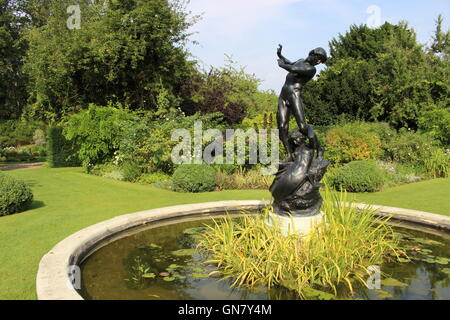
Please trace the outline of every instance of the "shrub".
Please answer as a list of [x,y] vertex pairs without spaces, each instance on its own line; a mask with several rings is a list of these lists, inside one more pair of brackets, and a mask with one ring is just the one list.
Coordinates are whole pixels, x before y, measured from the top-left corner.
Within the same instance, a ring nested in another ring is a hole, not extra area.
[[424,160],[425,168],[429,176],[433,178],[444,177],[449,177],[450,156],[439,148],[433,148],[431,152],[429,157]]
[[371,131],[370,125],[362,122],[356,122],[352,123],[348,123],[331,129],[327,132],[325,139],[325,148],[328,160],[332,163],[338,164],[357,160],[376,159],[382,154],[381,141],[379,137],[376,133]]
[[241,170],[232,174],[227,174],[219,170],[216,174],[216,179],[217,187],[221,190],[238,190],[261,189],[265,190],[268,189],[274,180],[274,176],[268,175],[261,175],[257,169],[253,169],[246,172]]
[[103,174],[102,176],[105,178],[107,178],[121,181],[125,181],[124,175],[123,175],[122,171],[118,170],[114,170]]
[[139,178],[139,182],[145,184],[152,184],[160,182],[165,182],[170,180],[171,178],[170,176],[161,172],[153,172],[155,173],[150,173],[144,174]]
[[387,180],[385,182],[384,187],[389,187],[397,185],[402,184],[412,183],[421,181],[425,175],[425,169],[408,164],[402,164],[390,162],[378,161],[377,165],[385,171]]
[[446,146],[450,146],[450,134],[449,136],[450,129],[450,110],[447,106],[447,108],[435,108],[432,110],[425,112],[424,111],[418,121],[419,125],[419,128],[427,132],[435,139],[441,141],[442,144]]
[[372,123],[366,123],[367,129],[370,132],[377,135],[380,140],[382,152],[380,155],[382,159],[387,160],[391,159],[390,155],[390,151],[392,148],[393,142],[397,135],[397,131],[388,124],[383,122],[374,122]]
[[46,144],[46,139],[44,131],[41,129],[36,129],[33,135],[33,140],[35,145],[38,146],[42,146]]
[[135,162],[128,162],[128,161],[123,163],[120,167],[123,177],[125,181],[133,182],[137,180],[142,173],[142,168]]
[[30,147],[7,147],[3,150],[3,155],[6,157],[6,161],[12,162],[25,161],[29,161],[33,159],[33,155]]
[[126,128],[137,121],[137,117],[126,109],[116,108],[111,105],[104,107],[93,105],[91,104],[88,109],[76,114],[72,115],[65,124],[63,135],[78,147],[77,154],[84,167],[87,168],[91,165],[100,164],[109,161],[113,158],[114,152],[118,149]]
[[215,176],[216,172],[213,167],[205,164],[181,164],[175,171],[172,178],[174,190],[180,192],[206,192],[213,191],[216,186]]
[[0,120],[0,145],[9,146],[13,146],[29,144],[33,143],[33,138],[35,131],[44,127],[43,123],[39,121],[10,120]]
[[7,215],[24,211],[31,205],[33,199],[33,195],[31,189],[22,181],[6,174],[0,173],[0,216]]
[[226,157],[222,157],[222,164],[212,164],[212,166],[217,170],[215,171],[221,172],[228,175],[232,174],[239,170],[241,167],[240,165],[233,163],[230,164],[226,163]]
[[380,190],[386,180],[386,176],[385,172],[377,166],[375,161],[371,160],[362,160],[360,161],[354,161],[334,170],[332,175],[327,176],[331,185],[331,186],[338,190],[345,190],[349,192],[374,192]]
[[401,129],[398,135],[394,137],[390,151],[391,156],[391,160],[404,164],[408,163],[420,166],[424,166],[425,159],[429,158],[437,143],[436,141],[432,139],[429,135],[417,132],[409,131],[405,129]]
[[66,139],[62,133],[64,128],[57,126],[55,127],[51,127],[48,129],[47,156],[47,160],[51,168],[61,167],[79,166],[79,161],[76,155],[77,150],[74,144]]
[[[173,174],[176,166],[172,159],[172,152],[174,148],[179,142],[172,139],[172,135],[176,129],[188,129],[192,136],[195,121],[202,121],[203,125],[203,129],[216,128],[221,128],[220,123],[220,115],[216,114],[201,115],[197,114],[193,116],[185,117],[181,114],[169,115],[165,118],[161,118],[153,114],[148,113],[137,123],[126,128],[124,136],[120,143],[118,154],[120,161],[134,161],[140,164],[146,172],[163,172],[167,174]],[[206,141],[203,141],[203,147],[210,143]]]

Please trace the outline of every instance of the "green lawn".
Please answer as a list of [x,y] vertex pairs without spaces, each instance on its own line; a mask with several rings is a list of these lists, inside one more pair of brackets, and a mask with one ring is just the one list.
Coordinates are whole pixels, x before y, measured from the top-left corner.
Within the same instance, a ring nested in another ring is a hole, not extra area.
[[450,178],[445,179],[435,179],[422,182],[403,185],[387,189],[381,192],[371,193],[357,194],[355,199],[359,202],[411,209],[441,214],[450,216]]
[[[10,171],[9,173],[24,180],[32,186],[35,200],[31,210],[10,216],[0,217],[0,299],[35,299],[35,278],[40,258],[57,243],[69,235],[85,227],[118,215],[148,209],[179,204],[225,200],[258,199],[270,199],[269,191],[230,191],[195,194],[181,194],[141,185],[122,182],[83,174],[80,168],[70,168],[56,169],[41,168],[37,169]],[[450,204],[448,198],[450,191],[450,179],[438,179],[394,188],[376,194],[357,194],[355,200],[386,205],[416,209],[450,215]]]

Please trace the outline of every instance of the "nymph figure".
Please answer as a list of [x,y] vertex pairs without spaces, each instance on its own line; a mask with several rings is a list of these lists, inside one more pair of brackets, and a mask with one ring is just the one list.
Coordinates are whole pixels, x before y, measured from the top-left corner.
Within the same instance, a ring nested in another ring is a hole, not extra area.
[[323,151],[320,145],[312,127],[305,122],[305,114],[303,101],[301,95],[301,91],[305,84],[314,77],[317,71],[315,66],[321,63],[325,63],[327,59],[327,54],[323,48],[317,48],[311,51],[306,59],[301,59],[295,62],[291,62],[282,55],[282,47],[280,44],[277,51],[278,59],[278,65],[289,72],[279,97],[277,118],[280,138],[291,159],[294,151],[290,146],[288,142],[289,124],[289,119],[292,114],[295,118],[300,132],[309,138],[313,145],[313,149],[321,156]]

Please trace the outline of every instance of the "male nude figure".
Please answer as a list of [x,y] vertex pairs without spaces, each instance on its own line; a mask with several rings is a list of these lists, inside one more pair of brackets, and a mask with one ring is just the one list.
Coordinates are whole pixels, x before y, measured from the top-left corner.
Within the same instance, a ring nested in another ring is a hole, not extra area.
[[278,58],[278,65],[289,72],[279,97],[277,119],[280,139],[292,160],[294,151],[288,142],[289,128],[289,121],[291,114],[295,117],[300,132],[306,136],[310,141],[315,151],[321,157],[323,153],[322,149],[312,127],[305,121],[304,105],[301,96],[301,91],[305,84],[314,77],[317,71],[315,65],[326,62],[327,58],[325,50],[321,48],[317,48],[311,51],[306,59],[301,59],[295,62],[291,62],[282,55],[282,47],[280,44],[277,52]]

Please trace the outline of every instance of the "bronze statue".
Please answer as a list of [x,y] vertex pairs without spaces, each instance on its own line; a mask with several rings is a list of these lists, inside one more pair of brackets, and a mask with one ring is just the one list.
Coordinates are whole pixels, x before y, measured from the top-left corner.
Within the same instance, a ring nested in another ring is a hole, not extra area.
[[322,202],[322,198],[318,189],[323,185],[319,183],[326,171],[329,162],[322,159],[322,155],[316,156],[311,142],[300,130],[296,130],[290,133],[288,140],[289,146],[293,151],[293,159],[289,158],[279,164],[275,179],[270,188],[274,201],[275,213],[280,214],[303,215],[313,215],[319,212]]
[[[316,73],[315,65],[326,61],[327,57],[325,50],[321,48],[317,48],[311,51],[306,59],[301,59],[295,62],[291,62],[282,55],[282,46],[280,45],[277,51],[279,66],[289,71],[279,99],[277,119],[280,139],[284,145],[289,157],[279,164],[275,179],[270,188],[274,200],[273,205],[276,213],[282,215],[304,216],[318,214],[323,200],[318,189],[323,185],[319,183],[327,169],[329,162],[323,159],[323,150],[313,129],[305,120],[304,106],[301,96],[301,90],[306,83],[313,78]],[[299,129],[289,133],[289,119],[292,114],[295,118]]]
[[282,55],[282,45],[279,45],[277,52],[278,58],[278,65],[289,72],[279,97],[277,119],[280,138],[288,154],[292,157],[293,150],[291,150],[287,141],[289,130],[289,121],[291,114],[295,117],[299,130],[313,142],[313,148],[319,153],[323,152],[311,126],[306,123],[305,118],[304,106],[301,95],[302,89],[306,83],[314,77],[317,71],[315,66],[326,61],[328,56],[323,48],[317,48],[311,51],[306,59],[301,59],[295,62],[291,62]]

